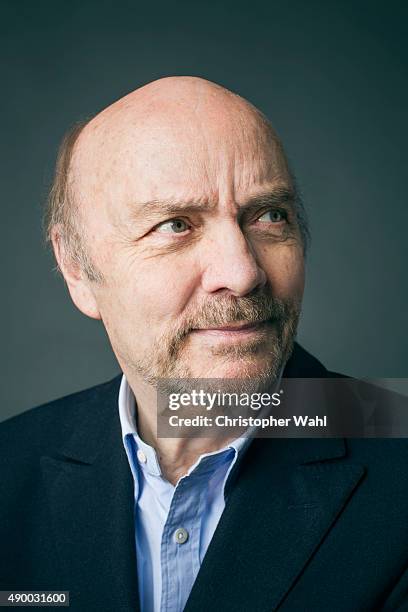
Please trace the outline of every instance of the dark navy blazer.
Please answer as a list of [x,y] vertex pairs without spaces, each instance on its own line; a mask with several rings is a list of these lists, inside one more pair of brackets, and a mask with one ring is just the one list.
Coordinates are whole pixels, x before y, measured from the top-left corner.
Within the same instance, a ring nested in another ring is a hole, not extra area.
[[[278,609],[284,612],[346,612],[408,610],[408,439],[320,439],[255,439],[249,447],[185,608],[186,612],[270,612]],[[0,425],[0,590],[69,590],[72,612],[135,612],[139,609],[134,531],[133,482],[121,438],[118,408],[119,378],[50,403],[13,418]],[[313,357],[297,345],[283,375],[291,377],[324,377],[331,374]]]

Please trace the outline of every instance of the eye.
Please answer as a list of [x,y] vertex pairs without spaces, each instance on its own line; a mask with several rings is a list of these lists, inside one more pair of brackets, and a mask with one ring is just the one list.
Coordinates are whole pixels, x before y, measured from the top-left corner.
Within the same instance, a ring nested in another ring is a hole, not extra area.
[[162,233],[182,233],[189,229],[188,224],[184,220],[180,219],[173,219],[162,223],[155,227],[155,231]]
[[286,215],[287,214],[283,211],[276,209],[272,209],[267,211],[256,220],[263,223],[265,222],[274,223],[278,223],[287,219]]

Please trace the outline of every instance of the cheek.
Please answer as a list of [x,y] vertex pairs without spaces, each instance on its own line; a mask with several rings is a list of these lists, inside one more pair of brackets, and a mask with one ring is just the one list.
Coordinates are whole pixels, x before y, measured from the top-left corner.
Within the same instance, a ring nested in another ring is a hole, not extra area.
[[292,297],[300,300],[303,295],[305,279],[305,270],[303,253],[301,249],[297,247],[287,247],[275,249],[267,254],[265,254],[263,259],[264,265],[262,266],[267,276],[275,296],[283,298],[287,298]]
[[[116,280],[115,300],[119,311],[118,316],[122,316],[124,322],[132,320],[138,323],[143,329],[143,333],[156,335],[158,327],[165,326],[167,322],[173,322],[184,310],[196,288],[197,276],[194,272],[194,267],[186,262],[180,263],[173,261],[165,263],[162,259],[153,259],[136,262],[127,268],[126,272],[119,276],[120,280]],[[114,275],[118,279],[118,272]]]

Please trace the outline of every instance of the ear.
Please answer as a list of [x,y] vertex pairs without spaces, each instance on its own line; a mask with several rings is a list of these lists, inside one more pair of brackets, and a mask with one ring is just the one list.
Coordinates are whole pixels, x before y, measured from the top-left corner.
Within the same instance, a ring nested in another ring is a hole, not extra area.
[[72,300],[77,308],[84,314],[95,319],[101,319],[99,309],[93,292],[90,287],[90,282],[80,267],[78,263],[74,262],[67,254],[65,250],[61,226],[57,225],[51,229],[51,239],[56,260],[65,280]]

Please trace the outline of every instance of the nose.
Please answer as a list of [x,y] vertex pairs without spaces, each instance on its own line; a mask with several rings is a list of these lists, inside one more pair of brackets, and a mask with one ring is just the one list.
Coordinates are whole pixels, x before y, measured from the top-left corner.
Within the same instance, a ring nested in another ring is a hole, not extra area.
[[203,246],[202,261],[202,277],[201,281],[202,287],[207,293],[226,292],[237,297],[246,295],[252,291],[263,287],[266,283],[267,278],[265,273],[258,263],[254,250],[237,223],[232,220],[217,224],[217,229],[213,228],[211,236]]

